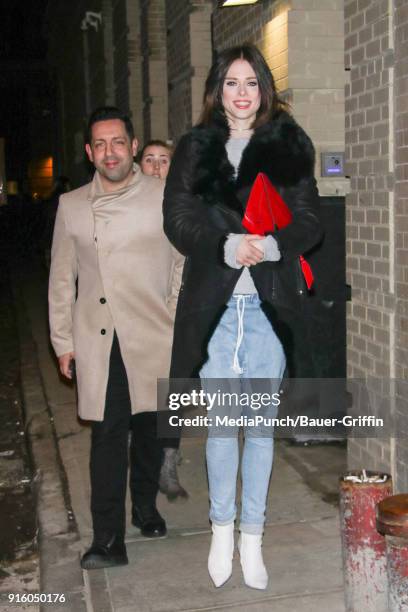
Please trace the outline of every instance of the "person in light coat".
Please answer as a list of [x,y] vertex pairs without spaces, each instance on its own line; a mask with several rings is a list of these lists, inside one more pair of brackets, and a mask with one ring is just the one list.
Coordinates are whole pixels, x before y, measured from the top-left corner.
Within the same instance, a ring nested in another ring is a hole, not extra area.
[[[49,308],[51,339],[63,375],[71,379],[73,363],[76,371],[79,417],[92,421],[91,457],[91,508],[94,536],[92,545],[82,558],[82,568],[92,569],[128,563],[124,542],[125,526],[125,501],[128,459],[128,434],[132,414],[157,410],[157,378],[167,378],[169,371],[174,317],[184,258],[171,246],[163,231],[162,222],[163,182],[144,175],[133,161],[137,146],[130,120],[115,107],[103,107],[92,114],[89,121],[86,153],[96,169],[92,182],[61,197],[54,232],[49,287]],[[136,492],[131,488],[133,506],[132,521],[139,527],[148,512],[154,512],[162,448],[155,432],[151,432],[151,456],[145,459],[154,463],[157,474],[156,483],[152,483],[151,499],[141,508],[137,506]],[[135,436],[132,431],[131,454]]]

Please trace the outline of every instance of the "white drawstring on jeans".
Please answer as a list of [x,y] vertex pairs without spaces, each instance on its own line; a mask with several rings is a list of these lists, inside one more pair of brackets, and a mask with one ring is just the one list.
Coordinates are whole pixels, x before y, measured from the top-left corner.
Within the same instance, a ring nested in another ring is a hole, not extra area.
[[234,354],[234,358],[232,367],[233,371],[239,374],[243,374],[243,367],[242,369],[239,363],[238,354],[242,341],[244,332],[243,326],[243,322],[245,307],[245,295],[237,295],[237,305],[238,327],[236,345]]

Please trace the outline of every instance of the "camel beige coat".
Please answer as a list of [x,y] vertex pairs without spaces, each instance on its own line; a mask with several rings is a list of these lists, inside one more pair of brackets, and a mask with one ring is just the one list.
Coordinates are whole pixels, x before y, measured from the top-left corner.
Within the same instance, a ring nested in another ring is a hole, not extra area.
[[114,331],[116,330],[128,378],[132,413],[157,410],[157,378],[168,378],[169,373],[174,317],[184,258],[170,244],[163,231],[162,210],[164,181],[143,175],[136,165],[130,185],[112,194],[103,192],[98,171],[90,184],[61,196],[54,232],[49,288],[49,307],[51,340],[57,356],[75,351],[80,418],[99,421],[103,420],[109,368],[109,360]]

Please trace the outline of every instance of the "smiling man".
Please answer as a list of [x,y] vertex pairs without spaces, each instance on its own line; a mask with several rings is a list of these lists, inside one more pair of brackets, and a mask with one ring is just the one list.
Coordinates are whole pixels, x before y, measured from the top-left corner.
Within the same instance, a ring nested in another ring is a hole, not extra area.
[[[112,118],[92,123],[86,146],[86,151],[89,159],[94,165],[99,174],[104,191],[109,192],[116,191],[126,186],[133,176],[133,159],[137,151],[137,141],[134,137],[132,128],[129,119]],[[106,111],[105,115],[117,114]],[[99,110],[97,116],[101,116]]]
[[[155,507],[162,450],[153,424],[150,431],[143,427],[143,445],[133,415],[157,410],[157,378],[167,378],[169,371],[174,316],[184,259],[170,244],[162,229],[163,182],[143,174],[133,160],[138,148],[130,119],[113,106],[95,110],[89,119],[86,152],[96,170],[92,182],[61,197],[54,232],[49,288],[49,307],[51,338],[62,375],[71,379],[75,363],[78,392],[79,417],[92,422],[90,469],[91,481],[91,508],[94,536],[92,545],[82,558],[81,565],[85,570],[128,564],[125,543],[125,505],[128,459],[128,432],[131,427],[130,478],[133,524],[155,536],[165,535],[167,526]],[[144,454],[142,458],[136,456],[142,446]]]

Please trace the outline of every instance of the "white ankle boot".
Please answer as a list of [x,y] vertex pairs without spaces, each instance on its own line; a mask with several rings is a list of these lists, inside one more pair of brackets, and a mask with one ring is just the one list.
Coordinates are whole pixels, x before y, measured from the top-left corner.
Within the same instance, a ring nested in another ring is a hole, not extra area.
[[234,523],[226,525],[212,525],[212,532],[213,532],[208,560],[208,569],[210,576],[216,587],[220,587],[230,578],[232,571],[232,561],[234,546]]
[[262,545],[262,535],[249,534],[241,532],[238,544],[240,554],[240,558],[245,584],[251,588],[262,589],[266,589],[268,582],[268,575],[263,560],[261,547]]

